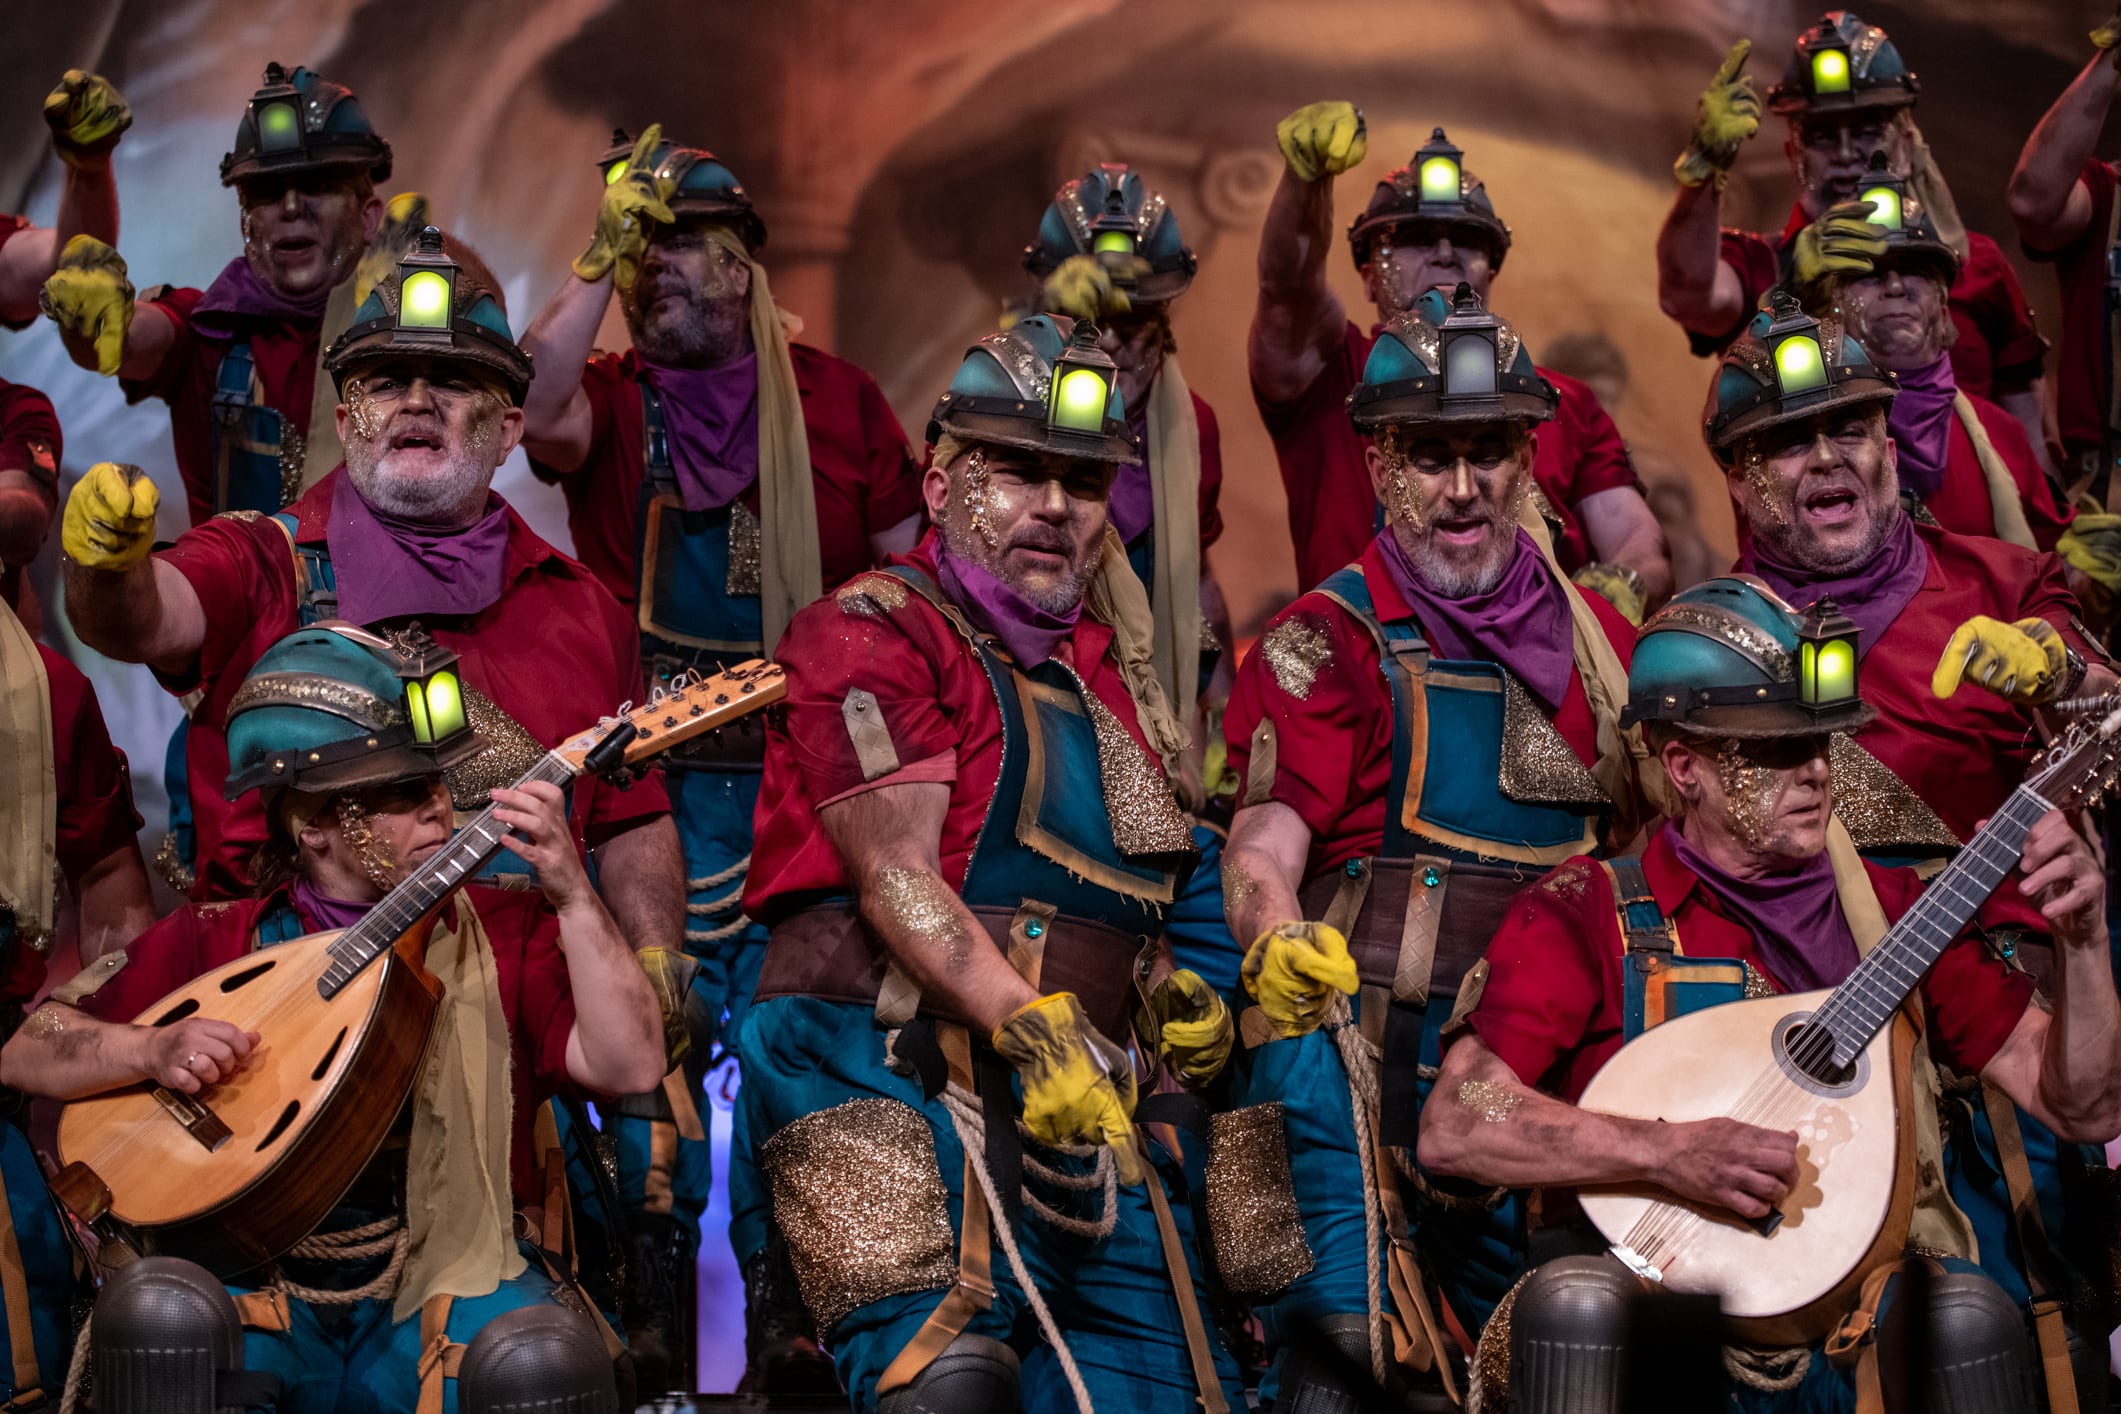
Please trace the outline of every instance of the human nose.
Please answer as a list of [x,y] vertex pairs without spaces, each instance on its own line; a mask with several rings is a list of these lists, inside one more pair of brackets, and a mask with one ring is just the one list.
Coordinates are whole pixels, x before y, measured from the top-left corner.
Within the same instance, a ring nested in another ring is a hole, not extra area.
[[285,219],[290,220],[298,219],[302,215],[304,198],[300,190],[290,186],[283,194],[278,204],[280,212]]

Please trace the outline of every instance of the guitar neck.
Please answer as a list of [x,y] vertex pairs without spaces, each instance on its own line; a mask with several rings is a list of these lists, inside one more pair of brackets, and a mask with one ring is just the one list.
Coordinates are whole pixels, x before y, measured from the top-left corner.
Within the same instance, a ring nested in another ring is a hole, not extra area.
[[[395,945],[398,939],[499,852],[508,828],[497,821],[491,804],[455,834],[451,841],[378,902],[359,922],[341,934],[328,949],[333,960],[317,984],[322,997],[331,998],[365,967]],[[537,781],[563,785],[577,774],[575,767],[557,753],[548,753],[514,784],[516,788]]]
[[1915,905],[1895,924],[1821,1007],[1813,1020],[1830,1031],[1834,1039],[1834,1063],[1850,1065],[1914,991],[1928,971],[2019,861],[2028,831],[2053,805],[2029,786],[2021,785],[1966,847],[1928,885]]

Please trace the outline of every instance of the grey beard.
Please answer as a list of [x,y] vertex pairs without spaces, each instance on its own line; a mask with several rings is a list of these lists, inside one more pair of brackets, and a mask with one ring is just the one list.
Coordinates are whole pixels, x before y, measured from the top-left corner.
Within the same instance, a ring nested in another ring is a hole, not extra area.
[[1856,569],[1867,563],[1896,529],[1905,510],[1895,496],[1881,514],[1873,520],[1870,532],[1856,549],[1845,555],[1829,558],[1822,553],[1816,541],[1800,532],[1795,525],[1752,527],[1753,537],[1776,561],[1823,576],[1832,576]]
[[[1508,571],[1513,557],[1507,553],[1497,553],[1477,567],[1463,568],[1427,552],[1426,533],[1412,544],[1402,538],[1401,545],[1410,561],[1418,567],[1424,580],[1439,593],[1448,598],[1461,599],[1487,593],[1495,588]],[[1403,533],[1404,527],[1395,527],[1395,534]],[[1514,520],[1511,525],[1514,542]]]
[[1083,600],[1101,565],[1103,550],[1102,541],[1093,547],[1087,563],[1075,569],[1047,590],[1035,592],[1012,581],[1001,565],[1002,551],[991,548],[973,528],[961,523],[954,506],[938,527],[945,546],[955,558],[978,565],[1006,583],[1035,607],[1048,614],[1064,615],[1075,609]]
[[374,445],[355,439],[345,445],[347,474],[364,500],[374,508],[392,516],[422,524],[449,527],[470,524],[484,504],[496,467],[484,465],[474,452],[458,452],[439,476],[428,478],[399,478],[382,471],[380,455]]
[[664,366],[696,369],[717,367],[741,356],[749,329],[748,298],[711,300],[695,294],[688,299],[681,314],[659,313],[652,328],[642,319],[640,309],[629,299],[624,310],[633,343],[642,357]]

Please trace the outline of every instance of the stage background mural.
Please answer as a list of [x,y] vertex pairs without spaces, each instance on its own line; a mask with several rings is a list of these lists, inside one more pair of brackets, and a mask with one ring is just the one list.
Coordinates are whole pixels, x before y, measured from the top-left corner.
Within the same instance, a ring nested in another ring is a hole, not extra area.
[[[771,228],[764,258],[781,302],[805,319],[805,338],[871,369],[917,443],[933,399],[967,343],[993,327],[1002,301],[1029,293],[1018,258],[1054,185],[1100,159],[1126,159],[1165,192],[1202,267],[1174,319],[1189,379],[1222,418],[1226,534],[1212,556],[1243,636],[1296,591],[1282,488],[1244,376],[1258,228],[1280,169],[1272,128],[1298,103],[1343,96],[1366,110],[1370,158],[1338,184],[1340,222],[1441,123],[1516,234],[1495,301],[1543,356],[1597,385],[1651,482],[1685,488],[1709,549],[1723,557],[1733,541],[1722,485],[1698,438],[1707,369],[1656,307],[1651,252],[1696,94],[1732,38],[1749,33],[1763,90],[1814,10],[1779,0],[1410,0],[1390,4],[1268,0],[476,0],[24,0],[11,9],[0,68],[0,201],[48,225],[58,181],[37,104],[64,67],[98,68],[121,85],[137,116],[115,159],[124,210],[123,249],[136,285],[205,284],[237,249],[236,209],[215,168],[265,62],[307,63],[354,87],[397,152],[391,191],[415,189],[501,273],[517,331],[561,280],[590,227],[599,187],[591,164],[619,125],[714,149],[743,177]],[[2009,241],[2003,182],[2027,131],[2076,67],[2104,6],[2057,0],[1932,0],[1859,8],[1889,29],[1923,82],[1920,120],[1969,225]],[[45,325],[0,336],[0,375],[49,392],[66,426],[65,486],[98,459],[138,462],[162,483],[165,539],[185,527],[162,407],[126,407],[115,383],[74,369]],[[140,670],[120,669],[68,645],[53,594],[56,535],[38,572],[47,638],[84,662],[131,762],[152,853],[163,812],[160,760],[178,709]],[[1779,229],[1790,202],[1780,123],[1771,118],[1739,162],[1725,212],[1736,224]],[[703,1258],[703,1386],[727,1389],[742,1356],[727,1249]],[[517,456],[499,485],[549,539],[568,545],[559,495],[532,482]],[[2056,327],[2047,273],[2021,261],[2021,276],[2051,338]],[[1336,254],[1332,278],[1350,310],[1366,310],[1352,264]],[[614,305],[604,344],[626,340]]]

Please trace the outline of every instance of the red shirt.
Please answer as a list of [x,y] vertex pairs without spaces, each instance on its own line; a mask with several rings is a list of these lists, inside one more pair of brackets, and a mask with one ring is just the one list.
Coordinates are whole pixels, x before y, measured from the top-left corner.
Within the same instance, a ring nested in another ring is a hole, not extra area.
[[[874,380],[856,365],[805,345],[793,344],[791,354],[803,408],[812,467],[824,585],[828,591],[874,563],[868,537],[898,525],[921,509],[920,478],[903,432]],[[588,455],[576,471],[562,473],[532,461],[534,474],[563,488],[576,555],[630,613],[637,601],[642,481],[645,476],[644,427],[640,376],[634,351],[596,354],[586,363],[581,384],[589,400],[592,422]],[[740,499],[756,515],[760,496],[755,479]]]
[[[1312,834],[1306,880],[1357,856],[1378,854],[1384,837],[1394,728],[1391,692],[1371,633],[1336,603],[1313,590],[1276,615],[1267,629],[1293,620],[1322,637],[1327,648],[1306,685],[1300,674],[1284,680],[1267,652],[1256,646],[1240,663],[1224,723],[1231,767],[1243,776],[1248,770],[1252,737],[1262,717],[1273,721],[1277,760],[1269,797],[1294,809]],[[1596,722],[1579,674],[1573,676],[1553,724],[1588,768],[1597,760]],[[1386,569],[1380,545],[1374,540],[1359,562],[1380,618],[1388,621],[1412,612]],[[1635,630],[1598,595],[1585,595],[1624,665],[1631,655]]]
[[[511,510],[503,596],[475,617],[419,615],[437,641],[461,655],[461,677],[495,702],[543,746],[551,747],[626,702],[644,698],[636,630],[627,614],[581,565],[551,548]],[[199,656],[182,677],[163,681],[173,692],[204,691],[188,734],[188,764],[198,843],[196,898],[211,899],[245,894],[248,858],[265,836],[257,792],[231,803],[221,796],[229,768],[224,727],[229,701],[256,660],[273,643],[299,626],[293,555],[281,526],[269,516],[216,516],[186,532],[160,557],[182,572],[200,598],[207,626]],[[669,808],[660,780],[649,778],[622,792],[595,778],[581,778],[571,788],[577,841],[593,847]],[[300,519],[296,539],[304,545],[325,543],[329,510],[343,467],[326,477],[289,508]],[[358,566],[333,565],[340,577],[358,573]]]
[[[2003,460],[2018,490],[2018,498],[2036,543],[2042,550],[2051,550],[2074,513],[2058,509],[2049,482],[2034,459],[2023,425],[2003,408],[1985,399],[1968,393],[1970,401],[1996,452]],[[1930,513],[1946,529],[1961,535],[1994,537],[1996,527],[1986,479],[1969,435],[1955,414],[1949,420],[1947,468],[1938,493],[1925,504]]]
[[[0,247],[4,247],[10,239],[21,232],[33,228],[28,219],[19,215],[0,215]],[[15,330],[27,328],[38,317],[34,314],[22,320],[0,319],[0,327]]]
[[[2041,374],[2047,343],[2040,333],[2013,268],[1993,239],[1969,230],[1967,258],[1949,292],[1949,311],[1958,335],[1949,352],[1958,386],[1974,397],[1991,398],[2023,391]],[[1794,207],[1783,232],[1772,242],[1762,234],[1725,228],[1722,234],[1722,261],[1739,275],[1743,291],[1743,315],[1725,335],[1713,338],[1690,332],[1690,342],[1697,355],[1720,354],[1750,320],[1765,292],[1784,277],[1783,261],[1790,245],[1809,222],[1800,207]]]
[[[1377,504],[1363,453],[1369,439],[1356,432],[1347,414],[1346,398],[1358,383],[1377,333],[1365,334],[1350,320],[1339,358],[1329,360],[1313,384],[1289,403],[1270,403],[1254,388],[1255,401],[1272,440],[1285,489],[1300,585],[1309,588],[1362,554],[1378,529]],[[1595,557],[1574,507],[1598,491],[1641,486],[1615,424],[1586,384],[1544,368],[1537,370],[1562,396],[1555,419],[1535,429],[1534,478],[1563,524],[1554,544],[1561,567],[1570,574]],[[1206,436],[1203,440],[1205,490]]]
[[[26,471],[45,493],[50,513],[57,510],[57,474],[63,451],[63,436],[54,408],[46,396],[34,388],[0,379],[0,472]],[[0,596],[11,606],[19,605],[22,564],[0,564]]]
[[[191,525],[202,526],[215,514],[212,448],[213,401],[220,362],[236,339],[211,336],[192,323],[192,312],[204,295],[199,289],[165,287],[151,293],[144,302],[157,306],[175,324],[174,340],[158,372],[146,379],[120,382],[129,404],[153,396],[169,404],[176,461],[186,489]],[[263,320],[223,316],[229,325],[246,331],[264,404],[278,411],[289,425],[306,436],[320,355],[322,320]]]
[[2050,252],[2024,247],[2029,259],[2053,263],[2060,288],[2062,311],[2061,349],[2056,378],[2057,414],[2061,439],[2071,455],[2099,452],[2105,441],[2112,364],[2105,302],[2107,248],[2117,185],[2116,166],[2094,156],[2087,161],[2078,178],[2091,197],[2091,212],[2084,229],[2075,240]]
[[[511,1054],[511,1178],[518,1205],[541,1202],[542,1186],[531,1135],[537,1108],[553,1096],[574,1088],[566,1070],[566,1045],[577,1020],[555,915],[540,893],[473,886],[464,890],[490,940],[503,1010],[509,1022]],[[256,948],[255,929],[268,912],[291,902],[284,888],[260,898],[186,905],[149,928],[126,948],[128,964],[83,1004],[93,1014],[112,1022],[137,1018],[163,997],[201,975],[251,953]],[[296,911],[305,930],[318,930],[319,924]],[[452,922],[456,900],[445,905],[444,922]],[[257,1062],[270,1065],[269,1041]]]
[[[1486,954],[1490,974],[1469,1024],[1524,1083],[1572,1102],[1622,1043],[1623,951],[1612,887],[1603,867],[1579,856],[1516,896]],[[2011,971],[1968,935],[1949,946],[1921,985],[1931,1056],[1961,1074],[1976,1074],[1989,1063],[2032,999],[2032,984],[2025,974]],[[1692,957],[1741,959],[1781,987],[1759,954],[1750,927],[1729,913],[1679,860],[1662,828],[1654,834],[1641,857],[1645,876],[1661,910],[1676,925],[1683,953]],[[1919,898],[1923,885],[1911,871],[1864,863],[1887,919],[1895,922]]]
[[[839,856],[816,822],[816,809],[866,790],[903,783],[938,782],[950,785],[950,799],[940,841],[941,874],[954,889],[961,886],[1003,769],[1003,722],[988,678],[975,651],[931,604],[897,579],[879,578],[865,595],[866,579],[813,604],[797,614],[776,655],[787,674],[787,698],[768,720],[768,742],[744,912],[767,924],[825,895],[851,893]],[[1113,631],[1084,613],[1057,654],[1111,710],[1146,753],[1133,702],[1110,651]],[[855,688],[874,695],[900,768],[868,781],[851,741],[843,704]],[[935,577],[932,533],[912,554],[891,559]]]

